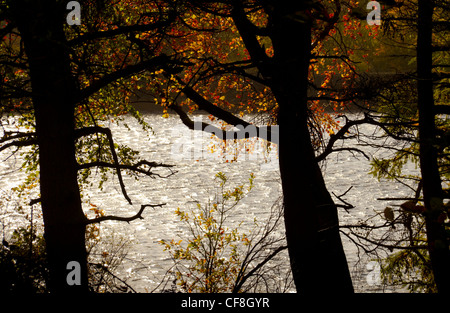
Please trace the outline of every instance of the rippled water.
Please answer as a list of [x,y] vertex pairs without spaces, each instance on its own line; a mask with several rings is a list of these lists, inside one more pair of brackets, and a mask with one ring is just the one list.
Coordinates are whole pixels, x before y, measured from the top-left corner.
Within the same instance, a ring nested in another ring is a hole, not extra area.
[[[214,175],[220,171],[229,177],[231,186],[247,182],[250,173],[255,173],[254,188],[242,201],[229,219],[233,223],[265,219],[273,203],[279,198],[281,190],[275,149],[268,152],[259,140],[253,147],[243,146],[239,149],[229,144],[227,153],[214,146],[217,142],[205,133],[190,131],[175,117],[164,119],[157,115],[146,115],[145,119],[153,128],[154,134],[145,134],[133,119],[125,118],[130,130],[119,127],[113,123],[104,126],[111,127],[116,143],[123,143],[141,152],[141,157],[150,161],[173,164],[175,173],[167,178],[153,178],[143,177],[137,181],[129,177],[124,178],[133,205],[129,205],[121,194],[119,185],[114,178],[107,181],[102,190],[92,188],[82,191],[86,202],[94,203],[108,215],[131,216],[137,212],[142,204],[166,204],[160,208],[148,208],[143,214],[144,218],[128,223],[109,221],[101,224],[103,235],[114,233],[115,238],[124,237],[132,241],[127,257],[119,271],[119,276],[125,279],[138,292],[148,292],[157,287],[172,264],[171,260],[158,242],[162,239],[168,240],[177,238],[185,232],[173,212],[178,207],[185,209],[193,206],[195,200],[204,203],[215,191]],[[383,209],[387,204],[376,200],[381,197],[403,197],[411,193],[399,184],[388,182],[381,183],[367,174],[369,170],[369,162],[363,157],[356,157],[347,152],[330,155],[324,169],[324,174],[329,191],[338,195],[353,187],[344,199],[356,207],[347,212],[343,209],[339,211],[341,225],[355,223]],[[345,250],[357,292],[370,292],[397,291],[392,288],[386,288],[367,279],[372,269],[369,265],[369,259],[363,255],[358,254],[358,250],[347,238],[343,237]],[[4,197],[11,194],[10,189],[19,183],[23,175],[17,171],[21,164],[20,158],[12,157],[5,160],[9,153],[3,151],[0,170],[2,183],[1,188]],[[2,223],[4,233],[11,229],[20,216],[14,212],[14,203],[4,202],[2,209]],[[360,129],[364,132],[373,132],[373,127],[367,126]],[[170,174],[166,169],[161,169],[158,173],[165,175]],[[380,150],[372,150],[371,153],[384,153]],[[236,155],[233,151],[238,153],[237,160],[231,162]],[[85,211],[90,215],[88,204]],[[207,119],[204,115],[196,119]],[[286,254],[283,258],[288,265]],[[279,232],[280,237],[283,232],[282,227]],[[252,153],[246,152],[247,147]]]

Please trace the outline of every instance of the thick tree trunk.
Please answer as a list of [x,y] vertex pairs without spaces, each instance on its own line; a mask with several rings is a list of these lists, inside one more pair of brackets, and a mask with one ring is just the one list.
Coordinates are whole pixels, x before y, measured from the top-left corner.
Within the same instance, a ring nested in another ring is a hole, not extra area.
[[[66,12],[64,3],[56,5],[54,1],[37,0],[33,1],[24,1],[14,0],[14,7],[18,27],[23,39],[27,56],[29,60],[33,103],[35,109],[36,129],[39,148],[40,182],[41,201],[45,230],[45,235],[50,275],[49,288],[51,292],[66,292],[87,291],[87,258],[85,244],[85,218],[82,209],[77,176],[74,141],[74,108],[77,91],[75,81],[71,75],[69,58],[65,45],[65,36],[63,30],[63,24]],[[67,266],[70,261],[76,261],[81,266],[73,268]]]
[[338,228],[338,222],[337,209],[328,192],[320,170],[315,160],[308,131],[305,126],[305,119],[296,117],[294,112],[288,108],[281,108],[279,117],[280,131],[279,156],[284,200],[284,211],[286,234],[294,279],[299,293],[316,293],[320,292],[341,293],[353,293],[352,283]]
[[316,161],[307,122],[307,80],[310,56],[311,34],[310,20],[299,21],[303,16],[295,16],[296,12],[305,12],[298,2],[291,7],[287,5],[281,6],[273,15],[274,32],[272,38],[274,49],[274,65],[273,90],[279,105],[278,123],[280,128],[279,158],[284,200],[285,222],[288,245],[294,280],[299,293],[353,293],[353,287],[349,270],[339,232],[337,208],[328,192],[320,169]]
[[430,254],[434,277],[438,291],[444,293],[450,293],[450,258],[449,243],[446,236],[445,227],[441,218],[444,213],[443,206],[443,193],[437,159],[437,153],[434,143],[436,139],[434,108],[433,82],[432,77],[432,27],[433,1],[425,0],[419,0],[418,5],[418,29],[417,48],[418,98],[419,120],[420,160],[421,173],[423,182],[423,192],[426,211],[425,215],[427,232],[428,249]]

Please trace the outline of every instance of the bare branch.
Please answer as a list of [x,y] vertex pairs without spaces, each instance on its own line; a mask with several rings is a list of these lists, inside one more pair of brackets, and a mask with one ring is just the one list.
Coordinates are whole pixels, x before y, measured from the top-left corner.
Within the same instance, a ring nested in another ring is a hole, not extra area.
[[414,201],[418,200],[419,201],[423,201],[423,199],[419,199],[408,197],[380,197],[382,198],[377,198],[377,200],[384,201]]
[[[276,132],[276,128],[271,126],[265,127],[258,127],[254,125],[244,121],[245,125],[240,124],[234,125],[241,130],[233,131],[227,131],[219,128],[213,125],[203,122],[195,122],[190,119],[186,112],[184,112],[182,108],[175,104],[173,104],[168,107],[176,112],[179,116],[184,125],[186,125],[189,129],[194,130],[201,130],[213,134],[222,140],[235,139],[245,139],[252,138],[256,137],[264,139],[273,143],[278,143],[278,138]],[[219,116],[213,115],[217,117]]]
[[370,159],[364,152],[356,148],[342,148],[334,149],[333,147],[335,143],[339,140],[346,139],[345,135],[349,132],[350,128],[359,125],[365,124],[369,124],[377,126],[380,128],[390,137],[397,140],[412,142],[417,142],[417,139],[406,137],[401,136],[393,133],[387,128],[393,126],[410,126],[415,124],[417,122],[412,121],[393,123],[385,123],[377,121],[371,116],[366,113],[363,119],[349,121],[345,115],[343,116],[346,120],[346,124],[335,134],[331,134],[329,141],[326,146],[324,151],[316,157],[316,161],[320,161],[324,160],[327,156],[333,152],[346,150],[349,151],[355,151],[363,154],[366,158]]
[[[182,91],[186,96],[197,104],[201,110],[203,110],[216,117],[221,119],[227,123],[233,125],[241,125],[245,127],[251,124],[250,123],[215,105],[206,99],[191,87],[183,84],[184,86]],[[180,79],[178,81],[182,83]]]
[[18,140],[10,142],[5,144],[0,147],[0,152],[8,148],[13,147],[20,147],[29,146],[37,144],[37,140],[35,139],[30,139],[28,140]]
[[443,114],[450,115],[450,106],[448,105],[436,105],[434,106],[435,114]]
[[146,207],[161,207],[167,203],[162,203],[164,204],[150,205],[152,204],[141,205],[141,207],[138,213],[133,216],[129,217],[108,216],[102,216],[97,218],[91,219],[86,220],[86,225],[94,223],[99,223],[108,220],[124,221],[129,223],[130,222],[136,219],[143,219],[142,214],[143,212]]
[[5,131],[4,135],[1,139],[0,137],[0,143],[4,143],[4,142],[16,139],[27,138],[34,137],[36,134],[33,132],[27,132],[23,133],[21,132],[7,132]]
[[288,246],[283,245],[285,246],[281,246],[276,249],[261,262],[258,264],[250,271],[244,276],[242,278],[239,282],[239,283],[234,286],[233,291],[234,292],[238,292],[242,287],[242,286],[246,281],[249,277],[250,277],[274,257],[279,253],[284,250],[288,248]]
[[[157,176],[163,178],[168,178],[176,172],[172,170],[169,175],[165,176],[161,176],[161,175],[153,172],[150,170],[154,167],[161,167],[170,168],[174,165],[170,165],[142,160],[133,165],[121,164],[117,165],[106,162],[100,161],[95,161],[78,165],[78,169],[85,169],[93,167],[99,167],[112,168],[116,169],[118,167],[123,170],[129,170],[143,174],[149,176]],[[150,169],[144,169],[140,166],[148,166]]]
[[[319,162],[323,160],[330,154],[335,151],[338,151],[338,149],[333,149],[334,144],[339,140],[344,138],[346,134],[347,134],[351,127],[369,122],[369,119],[367,114],[363,119],[358,120],[350,121],[344,116],[347,120],[345,125],[335,134],[332,134],[326,146],[324,151],[319,155],[316,157],[316,161]],[[344,148],[340,148],[340,150],[344,149]]]
[[126,191],[121,172],[121,169],[116,151],[115,150],[114,143],[111,131],[109,128],[105,128],[97,126],[92,127],[87,127],[75,130],[77,139],[83,136],[90,135],[97,133],[101,133],[107,136],[110,148],[114,163],[116,169],[119,182],[122,192],[126,200],[132,205],[132,202],[128,195]]
[[[124,288],[129,288],[132,292],[137,293],[135,289],[133,288],[123,280],[113,273],[112,273],[108,267],[108,264],[105,265],[101,263],[95,263],[89,262],[89,266],[90,265],[97,267],[97,268],[107,272],[110,275],[115,279],[119,280],[119,281],[127,287]],[[119,288],[118,285],[117,288]]]
[[[427,245],[417,245],[413,246],[413,245],[404,246],[385,244],[380,241],[382,240],[373,240],[368,238],[368,237],[357,234],[353,232],[351,234],[359,239],[366,241],[377,246],[377,247],[381,247],[391,249],[401,249],[410,250],[423,249],[427,249]],[[349,225],[351,226],[341,226],[338,228],[349,228],[356,227],[353,225]],[[342,231],[341,232],[350,238],[350,235]]]
[[337,207],[341,207],[345,209],[348,213],[348,209],[350,209],[354,208],[354,206],[343,199],[341,198],[344,197],[353,187],[354,186],[350,186],[343,194],[340,195],[336,195],[333,191],[332,193],[337,199],[344,203],[344,205],[336,204]]

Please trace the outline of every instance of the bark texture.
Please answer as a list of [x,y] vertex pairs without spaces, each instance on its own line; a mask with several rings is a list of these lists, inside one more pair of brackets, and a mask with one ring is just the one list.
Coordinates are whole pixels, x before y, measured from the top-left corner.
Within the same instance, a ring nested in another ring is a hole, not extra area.
[[[75,157],[74,134],[74,108],[77,97],[77,86],[70,70],[70,63],[63,26],[66,11],[64,3],[40,0],[31,1],[15,0],[12,4],[16,22],[22,37],[29,62],[33,104],[35,112],[36,130],[39,153],[40,187],[46,245],[50,275],[49,288],[50,292],[84,292],[88,290],[87,275],[87,257],[85,245],[85,231],[86,219],[82,209],[77,176],[77,165]],[[80,276],[81,284],[71,285],[67,283],[67,276],[73,268],[66,269],[70,261],[77,261],[81,268]]]

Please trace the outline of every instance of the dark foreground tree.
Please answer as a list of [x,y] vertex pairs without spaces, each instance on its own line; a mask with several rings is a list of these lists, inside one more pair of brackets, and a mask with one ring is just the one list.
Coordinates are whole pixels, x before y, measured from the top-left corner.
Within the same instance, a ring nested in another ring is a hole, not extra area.
[[[379,96],[373,103],[370,121],[381,127],[380,138],[384,141],[381,145],[372,141],[377,135],[363,140],[369,145],[392,150],[392,156],[388,158],[374,158],[372,164],[374,174],[379,178],[395,180],[412,191],[399,199],[385,198],[381,200],[402,201],[397,210],[389,206],[383,211],[387,229],[385,233],[375,235],[377,227],[366,225],[368,232],[356,234],[357,241],[365,239],[372,244],[389,249],[401,249],[388,257],[385,272],[387,277],[406,286],[413,291],[421,290],[429,291],[448,292],[449,274],[449,242],[448,205],[443,202],[449,197],[445,186],[449,181],[448,144],[449,115],[448,96],[449,89],[447,68],[449,64],[447,37],[450,30],[448,22],[449,8],[445,1],[422,1],[412,0],[392,2],[385,10],[382,21],[383,36],[380,36],[377,46],[381,54],[370,62],[381,72],[391,72],[390,84],[372,84],[373,88]],[[410,162],[415,162],[420,170],[419,174],[411,174],[405,167]],[[421,273],[417,277],[414,272]]]
[[438,137],[436,129],[436,113],[434,101],[433,70],[433,12],[436,5],[435,1],[418,0],[417,47],[417,104],[419,115],[419,127],[418,132],[419,140],[420,164],[423,188],[424,205],[426,209],[424,213],[426,222],[428,248],[432,265],[436,285],[439,293],[450,293],[450,252],[449,239],[444,222],[447,217],[447,213],[444,206],[444,198],[438,161],[438,150],[437,143]]
[[[191,62],[198,66],[188,72],[184,79],[170,71],[165,74],[175,86],[169,90],[178,90],[199,108],[231,125],[245,127],[251,125],[218,104],[226,97],[217,94],[221,83],[231,76],[237,76],[239,81],[250,81],[249,85],[259,86],[266,91],[261,101],[266,113],[271,114],[279,128],[279,134],[275,127],[261,127],[252,132],[246,130],[226,132],[203,122],[201,129],[212,132],[221,139],[259,137],[277,143],[283,192],[286,235],[293,276],[298,293],[352,293],[353,287],[340,236],[337,208],[326,187],[318,162],[319,158],[312,143],[311,114],[308,99],[309,74],[314,26],[317,20],[324,19],[325,8],[318,2],[310,1],[191,1],[196,16],[203,15],[204,25],[218,16],[231,24],[209,28],[196,22],[195,30],[202,33],[231,30],[231,38],[219,33],[218,37],[226,38],[225,45],[240,41],[243,45],[242,55],[234,59],[221,59],[217,52],[222,48],[214,46],[205,55],[192,57]],[[195,126],[179,104],[177,92],[166,95],[171,108],[179,114],[184,124],[193,130]],[[328,19],[316,39],[326,35],[338,19]],[[216,95],[208,99],[211,89],[215,89]],[[252,100],[254,94],[250,93],[245,97]],[[319,157],[324,158],[332,149]],[[236,109],[245,110],[241,108],[235,104]]]
[[[163,165],[127,156],[123,148],[115,146],[110,129],[98,126],[97,122],[109,115],[122,115],[130,108],[119,102],[111,101],[110,93],[105,105],[98,105],[98,98],[105,100],[103,94],[97,95],[113,83],[145,70],[153,71],[169,61],[165,56],[156,57],[152,54],[141,55],[131,47],[125,56],[119,48],[113,56],[109,53],[117,43],[129,40],[132,32],[148,32],[150,38],[153,31],[158,30],[170,23],[168,11],[159,6],[147,6],[150,12],[128,12],[133,20],[127,16],[102,23],[100,17],[104,14],[111,14],[112,9],[131,10],[134,6],[128,7],[128,3],[118,3],[121,7],[105,7],[103,1],[81,1],[84,6],[85,25],[80,29],[69,29],[65,18],[69,12],[66,8],[67,1],[50,0],[15,0],[0,2],[1,34],[2,40],[0,65],[2,70],[1,99],[1,111],[3,115],[14,114],[27,121],[33,131],[26,132],[4,130],[0,150],[34,145],[38,151],[40,198],[32,200],[33,204],[40,203],[42,208],[49,274],[48,289],[52,292],[88,292],[87,256],[85,242],[86,225],[110,219],[128,221],[142,217],[142,212],[148,205],[143,205],[136,215],[128,218],[105,216],[90,220],[83,212],[78,173],[94,167],[115,170],[125,199],[131,204],[122,179],[121,171],[126,170],[147,175],[153,175],[151,169]],[[124,89],[119,93],[121,100],[128,95]],[[140,14],[150,17],[154,15],[156,19],[145,20]],[[127,57],[134,56],[135,51],[138,56],[127,63]],[[98,57],[105,52],[110,58]],[[103,39],[108,39],[109,46],[104,44]],[[113,22],[113,30],[107,31]]]
[[[69,288],[74,291],[87,291],[87,264],[85,242],[85,231],[86,219],[82,209],[77,177],[77,163],[75,157],[75,136],[74,111],[78,96],[78,89],[70,68],[70,60],[65,44],[66,40],[63,28],[65,7],[60,3],[49,1],[12,1],[9,5],[17,28],[23,39],[24,49],[28,59],[32,93],[32,99],[36,122],[36,142],[39,147],[39,154],[41,202],[45,227],[45,236],[50,274],[49,287],[51,291],[62,291]],[[68,273],[66,266],[72,261],[79,262],[81,273],[81,285],[70,286],[65,279]]]
[[[307,1],[294,4],[278,2],[273,3],[274,9],[271,13],[272,39],[274,50],[273,69],[271,73],[271,87],[279,105],[278,122],[280,128],[279,149],[280,169],[284,196],[286,235],[295,282],[299,292],[332,292],[347,293],[353,291],[350,275],[339,232],[337,208],[326,187],[321,171],[317,162],[308,127],[308,104],[307,100],[308,72],[310,59],[311,29],[313,20],[299,20],[292,17],[292,12],[307,12],[312,9]],[[297,39],[292,41],[292,33],[299,34]]]

